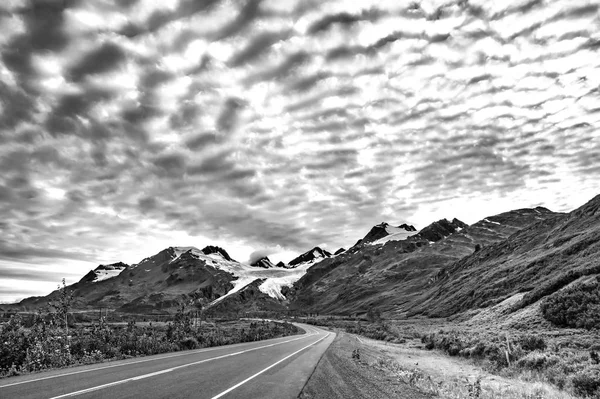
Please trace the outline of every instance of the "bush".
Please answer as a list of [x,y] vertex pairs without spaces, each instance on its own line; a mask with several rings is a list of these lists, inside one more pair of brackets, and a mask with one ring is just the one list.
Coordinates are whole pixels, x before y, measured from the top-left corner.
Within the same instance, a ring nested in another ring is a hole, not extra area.
[[600,283],[597,281],[587,284],[583,284],[560,291],[547,298],[542,304],[541,308],[544,318],[557,325],[563,327],[583,328],[587,329],[600,328]]
[[179,342],[179,347],[183,350],[188,350],[195,349],[199,347],[198,341],[195,338],[191,337],[186,337]]
[[532,370],[540,371],[547,368],[552,366],[558,363],[560,359],[556,356],[547,354],[537,351],[526,354],[524,357],[523,357],[517,361],[517,367]]
[[525,335],[520,338],[519,343],[521,347],[524,351],[529,352],[537,350],[545,350],[547,346],[545,341],[543,337],[535,335]]
[[585,397],[589,397],[600,394],[600,368],[594,367],[579,372],[575,374],[572,378],[572,383],[574,391],[577,395]]

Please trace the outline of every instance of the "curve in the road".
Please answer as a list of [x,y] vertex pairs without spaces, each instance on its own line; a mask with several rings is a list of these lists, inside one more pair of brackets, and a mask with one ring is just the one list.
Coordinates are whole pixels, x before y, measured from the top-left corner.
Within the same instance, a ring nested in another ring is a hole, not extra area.
[[[224,397],[247,397],[248,392],[261,392],[260,397],[294,397],[300,392],[302,380],[308,378],[322,354],[331,342],[330,333],[310,326],[300,325],[307,333],[296,338],[284,337],[258,342],[244,343],[167,355],[158,355],[131,361],[120,361],[114,364],[98,366],[84,366],[87,368],[66,372],[56,370],[29,376],[14,377],[20,380],[0,385],[0,397],[41,398],[60,399],[77,396],[93,398],[101,397],[134,398],[141,394],[140,389],[149,397],[162,397],[166,394],[173,394],[177,397],[199,397],[193,393],[202,392],[202,397],[215,399]],[[274,377],[287,382],[286,392],[276,392],[280,388],[275,388]],[[301,342],[315,336],[317,338],[309,343]],[[139,380],[146,381],[140,386]],[[86,378],[78,378],[81,373]],[[267,396],[262,395],[263,390]]]

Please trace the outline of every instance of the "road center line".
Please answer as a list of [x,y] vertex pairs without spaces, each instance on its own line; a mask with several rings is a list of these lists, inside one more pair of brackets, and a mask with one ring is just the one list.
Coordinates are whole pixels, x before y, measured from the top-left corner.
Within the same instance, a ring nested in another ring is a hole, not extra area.
[[312,343],[296,351],[273,364],[260,371],[228,389],[213,397],[210,399],[216,399],[220,398],[244,384],[277,365],[282,362],[302,351],[320,342],[326,338],[331,334],[327,332],[327,335]]
[[128,382],[135,381],[165,373],[170,372],[187,367],[212,361],[234,356],[245,353],[290,342],[305,338],[315,334],[311,333],[298,338],[253,348],[248,349],[236,352],[215,357],[194,362],[151,373],[141,375],[97,386],[53,397],[49,399],[58,399],[75,396],[95,391]]
[[[19,385],[57,378],[79,374],[92,372],[111,368],[127,366],[129,365],[142,363],[191,355],[201,353],[214,351],[227,348],[248,344],[251,342],[245,342],[236,344],[221,346],[190,351],[185,351],[178,353],[165,356],[141,359],[142,360],[136,360],[129,362],[109,365],[71,372],[65,373],[44,377],[12,383],[4,385],[0,385],[0,389],[9,387]],[[314,336],[314,331],[305,331],[308,333],[302,337]],[[257,343],[261,341],[253,341]]]

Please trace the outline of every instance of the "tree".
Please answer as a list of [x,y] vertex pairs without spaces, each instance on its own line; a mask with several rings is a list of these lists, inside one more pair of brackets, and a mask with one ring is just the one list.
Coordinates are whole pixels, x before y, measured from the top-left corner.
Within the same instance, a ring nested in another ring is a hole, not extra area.
[[64,277],[62,280],[62,288],[60,284],[58,287],[59,295],[57,301],[52,301],[49,306],[54,309],[57,324],[64,322],[65,333],[66,332],[65,336],[68,336],[68,314],[71,308],[73,297],[73,292],[67,287],[66,282]]

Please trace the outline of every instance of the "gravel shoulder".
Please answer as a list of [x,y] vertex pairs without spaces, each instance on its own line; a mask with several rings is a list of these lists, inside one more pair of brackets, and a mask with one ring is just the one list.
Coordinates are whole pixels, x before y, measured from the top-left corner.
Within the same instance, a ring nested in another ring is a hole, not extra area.
[[[421,392],[401,381],[389,370],[383,367],[378,367],[378,362],[387,357],[381,350],[350,334],[339,332],[336,338],[327,350],[319,362],[315,370],[299,396],[300,399],[379,398],[427,399],[432,397]],[[357,349],[361,358],[353,358],[353,352]]]

